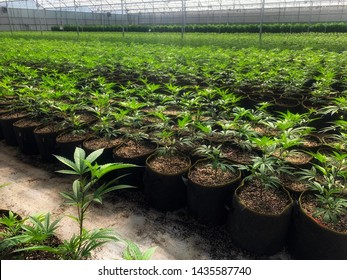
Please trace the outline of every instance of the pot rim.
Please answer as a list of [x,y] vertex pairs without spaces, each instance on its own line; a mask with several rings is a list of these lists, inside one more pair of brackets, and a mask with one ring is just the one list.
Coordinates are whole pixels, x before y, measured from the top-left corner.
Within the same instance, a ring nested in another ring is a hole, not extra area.
[[311,190],[306,190],[299,196],[298,201],[299,208],[300,212],[304,214],[308,219],[320,228],[334,233],[335,234],[343,236],[347,236],[347,232],[345,233],[337,231],[317,222],[313,217],[306,212],[302,206],[302,197],[309,194],[313,194],[316,192]]
[[244,204],[242,200],[239,196],[238,193],[240,189],[246,186],[245,181],[245,179],[243,179],[241,183],[235,190],[233,199],[235,199],[237,198],[240,204],[249,211],[257,214],[258,215],[266,216],[271,217],[276,217],[280,216],[285,213],[285,212],[290,211],[294,204],[294,202],[291,196],[287,190],[282,186],[281,185],[281,190],[285,192],[290,201],[283,209],[280,213],[276,214],[268,213],[260,213],[250,208],[246,205]]
[[[209,160],[205,158],[197,160],[193,165],[192,164],[188,170],[187,178],[192,184],[197,185],[203,188],[212,189],[222,188],[227,186],[235,182],[240,181],[242,177],[242,173],[241,171],[237,169],[236,178],[233,179],[228,182],[219,185],[209,186],[205,186],[195,182],[189,178],[192,168],[193,168],[199,163],[204,161],[208,161]],[[232,161],[226,160],[230,162]]]
[[191,165],[191,161],[190,157],[185,155],[182,153],[177,153],[178,155],[183,157],[187,159],[188,159],[188,163],[187,167],[180,171],[175,173],[165,173],[159,172],[151,167],[149,163],[147,162],[152,158],[157,156],[157,154],[153,153],[147,157],[146,162],[146,167],[150,169],[153,172],[160,175],[170,176],[174,176],[181,175],[185,173],[190,169]]

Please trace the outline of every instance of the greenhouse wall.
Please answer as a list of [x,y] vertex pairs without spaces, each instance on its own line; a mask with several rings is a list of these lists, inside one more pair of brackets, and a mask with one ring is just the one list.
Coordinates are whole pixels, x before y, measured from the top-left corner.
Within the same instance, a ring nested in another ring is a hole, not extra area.
[[[52,26],[75,25],[113,25],[142,24],[146,25],[155,24],[181,24],[183,20],[182,12],[142,13],[122,15],[123,14],[87,12],[77,12],[56,10],[28,9],[10,8],[0,7],[0,30],[50,30]],[[326,7],[322,6],[308,7],[280,8],[269,8],[264,10],[264,23],[283,23],[306,22],[343,22],[347,21],[347,7],[343,5],[337,5]],[[186,24],[227,23],[256,23],[260,22],[261,14],[261,9],[247,9],[212,11],[206,11],[186,12],[185,17]]]

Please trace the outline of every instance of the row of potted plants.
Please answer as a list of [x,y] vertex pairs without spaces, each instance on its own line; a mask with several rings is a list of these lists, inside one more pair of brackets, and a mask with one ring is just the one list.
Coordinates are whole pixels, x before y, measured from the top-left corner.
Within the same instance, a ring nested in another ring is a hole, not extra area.
[[[100,142],[110,145],[108,153],[101,163],[106,163],[114,160],[136,164],[143,167],[133,167],[130,185],[143,186],[145,193],[153,206],[162,210],[174,210],[187,204],[193,216],[203,223],[211,225],[225,223],[228,215],[224,205],[230,206],[230,228],[234,239],[247,249],[262,254],[268,254],[277,251],[284,245],[291,220],[292,199],[288,196],[285,205],[287,217],[281,226],[275,227],[282,232],[282,236],[275,247],[274,236],[268,233],[264,234],[275,249],[267,251],[269,248],[256,249],[243,244],[237,238],[240,225],[235,229],[237,219],[243,222],[249,233],[249,225],[255,223],[243,218],[238,218],[236,208],[243,214],[245,205],[235,206],[242,190],[252,178],[251,193],[247,195],[263,203],[263,194],[276,189],[270,197],[271,202],[278,193],[278,187],[282,185],[287,186],[293,176],[289,176],[288,173],[312,172],[318,170],[329,177],[318,163],[313,165],[314,169],[310,169],[313,157],[325,163],[330,159],[330,165],[340,157],[344,161],[344,154],[332,153],[334,146],[326,145],[330,150],[314,153],[320,146],[319,140],[307,146],[306,150],[312,148],[308,158],[309,163],[304,161],[300,166],[306,169],[298,169],[297,160],[308,154],[292,149],[305,143],[303,136],[311,136],[312,128],[305,126],[309,121],[308,115],[288,112],[280,114],[275,118],[263,108],[258,108],[263,120],[254,123],[264,125],[265,130],[252,130],[252,111],[241,107],[235,107],[232,121],[215,123],[209,121],[194,120],[190,114],[177,119],[177,126],[165,124],[166,115],[157,115],[163,118],[163,123],[157,123],[145,127],[144,133],[138,127],[130,126],[131,130],[120,127],[115,139],[110,136]],[[325,220],[331,222],[339,215],[335,211],[345,213],[345,203],[342,195],[343,183],[333,193],[337,195],[336,203],[332,202],[334,208],[322,213]],[[83,139],[73,142],[73,145],[64,150],[64,144],[60,148],[63,155],[70,158],[77,145],[88,146],[88,142],[95,142],[97,138],[87,138],[85,134]],[[291,191],[295,195],[308,188],[313,181],[312,188],[318,183],[314,181],[318,173],[311,176],[306,175],[303,189]],[[346,123],[339,119],[331,129],[343,131]],[[331,185],[321,187],[319,197],[331,193],[325,189]],[[250,153],[248,157],[242,158],[233,154],[232,148],[241,154]],[[344,176],[343,163],[339,163],[340,169],[334,176]],[[90,151],[100,148],[97,144],[89,147]],[[244,176],[243,185],[233,194]],[[114,133],[117,127],[104,127]],[[7,135],[7,128],[2,125],[3,134]],[[177,127],[183,129],[177,134]],[[22,151],[28,151],[23,144]],[[264,246],[266,240],[258,243]],[[328,157],[323,152],[334,155]],[[266,132],[262,137],[259,131]],[[58,136],[54,141],[59,144]],[[95,116],[89,118],[95,122]],[[292,184],[298,184],[296,178]],[[259,195],[253,192],[261,190]],[[35,136],[33,128],[30,133]],[[239,233],[242,238],[247,235]],[[323,155],[326,161],[320,160]],[[21,141],[18,134],[16,140]],[[74,119],[79,115],[74,113]],[[13,128],[19,125],[15,122]],[[174,171],[169,171],[173,165]],[[180,165],[183,170],[177,170]],[[144,152],[140,149],[143,144]],[[138,105],[131,104],[138,109]],[[94,125],[101,125],[97,121]],[[118,136],[123,132],[123,137]],[[333,214],[331,219],[330,210]],[[265,222],[259,223],[264,226]],[[212,127],[217,127],[214,131]],[[64,119],[60,122],[65,123]]]
[[[87,42],[83,49],[77,44],[69,42],[59,52],[50,45],[46,45],[49,56],[43,55],[38,43],[36,53],[27,58],[21,50],[18,54],[8,53],[2,59],[4,77],[1,84],[3,110],[0,119],[3,136],[8,144],[18,144],[23,153],[31,153],[32,149],[22,144],[22,140],[30,138],[45,160],[51,160],[53,152],[71,159],[77,145],[91,152],[104,147],[103,162],[119,161],[141,165],[128,171],[134,175],[121,178],[127,183],[141,187],[153,206],[162,210],[172,210],[187,205],[193,216],[203,223],[213,225],[228,222],[233,240],[242,248],[261,254],[272,253],[281,249],[288,239],[285,235],[289,233],[289,244],[297,258],[346,258],[346,249],[344,243],[334,246],[334,253],[323,255],[328,249],[314,250],[311,241],[305,240],[312,234],[301,234],[301,213],[309,213],[309,221],[321,223],[320,228],[332,227],[328,234],[337,230],[336,225],[346,218],[344,170],[346,147],[346,95],[345,54],[325,51],[262,50],[254,48],[232,50],[200,46],[199,48],[130,44],[119,43],[119,49],[106,41],[95,41],[91,47]],[[254,221],[253,213],[268,197],[271,206],[277,206],[277,214],[285,214],[282,220],[267,209],[260,216],[265,219],[258,223],[264,228],[257,230],[249,230]],[[301,193],[310,189],[314,192],[312,196],[316,202],[300,211],[296,204],[303,205],[306,199]],[[19,129],[26,116],[30,117],[31,128],[24,132]],[[345,241],[346,229],[338,228],[340,239]],[[22,119],[8,121],[10,113]],[[318,245],[330,244],[332,237],[325,237],[329,240]],[[171,174],[161,174],[163,170],[171,170]],[[219,183],[220,179],[226,179],[228,183]],[[272,227],[278,232],[267,232]],[[142,57],[131,55],[140,52]],[[240,216],[248,211],[248,217]],[[260,240],[255,245],[251,240]],[[246,235],[247,245],[242,239]],[[252,201],[246,205],[246,198]],[[144,144],[145,152],[140,149]],[[51,137],[47,132],[54,132]],[[212,201],[218,202],[214,207]]]

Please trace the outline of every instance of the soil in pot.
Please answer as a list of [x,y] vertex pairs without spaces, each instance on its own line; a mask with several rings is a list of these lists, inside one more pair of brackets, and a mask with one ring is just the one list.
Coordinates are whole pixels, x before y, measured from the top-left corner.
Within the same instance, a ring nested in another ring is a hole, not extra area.
[[305,192],[299,197],[299,204],[295,213],[293,220],[289,243],[289,251],[296,259],[312,259],[333,260],[338,259],[347,260],[347,214],[341,215],[338,223],[327,223],[320,217],[313,217],[313,214],[319,206],[315,198],[313,193]]
[[228,228],[231,232],[231,236],[234,242],[243,249],[261,255],[271,255],[283,249],[285,245],[291,219],[291,215],[293,203],[288,192],[281,188],[265,190],[258,181],[254,180],[241,185],[237,189],[234,196],[228,219]]
[[316,152],[322,145],[322,142],[319,137],[318,137],[314,135],[310,135],[303,138],[303,143],[300,145],[302,149],[312,152]]
[[55,162],[56,160],[53,155],[58,153],[56,145],[56,137],[64,131],[60,124],[56,124],[52,124],[46,125],[35,128],[34,133],[34,135],[39,152],[41,157],[43,161],[48,162]]
[[144,191],[150,203],[154,208],[165,211],[176,210],[185,206],[186,204],[186,187],[181,176],[187,172],[191,164],[189,157],[177,154],[178,155],[169,155],[165,156],[153,155],[149,156],[146,162],[146,170],[144,174]]
[[26,113],[14,112],[16,113],[11,113],[5,114],[0,116],[0,123],[2,131],[6,144],[10,146],[18,146],[13,126],[13,123],[25,117],[26,117]]
[[284,188],[294,197],[292,198],[298,198],[300,194],[308,189],[306,184],[298,179],[298,177],[292,174],[281,174],[280,179],[282,183]]
[[258,155],[255,151],[251,151],[243,150],[239,147],[236,145],[232,143],[224,143],[221,148],[221,152],[223,157],[229,160],[238,164],[250,164],[253,157]]
[[41,122],[35,120],[27,119],[29,118],[24,118],[14,123],[13,126],[16,138],[20,151],[25,154],[30,155],[34,155],[39,153],[37,145],[34,134],[34,129],[41,125]]
[[146,161],[147,157],[153,153],[156,149],[157,145],[148,140],[136,141],[130,140],[125,142],[121,145],[117,147],[113,150],[113,157],[115,162],[121,162],[134,164],[138,165],[138,167],[121,170],[118,171],[118,176],[129,174],[121,179],[120,182],[122,184],[126,184],[137,187],[143,189],[143,178],[145,170]]
[[285,155],[281,155],[279,151],[275,151],[273,155],[282,159],[290,165],[294,167],[295,168],[310,168],[313,157],[306,152],[299,150],[291,150],[287,152],[285,152]]
[[115,138],[111,139],[99,137],[93,137],[86,139],[83,143],[83,147],[86,152],[90,153],[99,149],[104,149],[103,154],[97,159],[97,163],[100,164],[104,164],[114,162],[113,155],[113,149],[123,143],[123,140],[120,138]]
[[73,131],[69,131],[71,132],[64,132],[56,137],[57,148],[58,154],[64,157],[69,159],[73,159],[74,152],[77,146],[78,147],[82,148],[83,141],[87,139],[87,134],[77,134]]
[[211,165],[206,163],[204,160],[199,160],[189,169],[187,181],[185,180],[187,187],[187,202],[189,210],[191,213],[200,223],[212,226],[224,224],[226,222],[227,214],[228,213],[225,206],[230,203],[234,191],[241,179],[241,172],[237,170],[236,172],[229,171],[222,171],[219,167],[217,170],[213,169]]

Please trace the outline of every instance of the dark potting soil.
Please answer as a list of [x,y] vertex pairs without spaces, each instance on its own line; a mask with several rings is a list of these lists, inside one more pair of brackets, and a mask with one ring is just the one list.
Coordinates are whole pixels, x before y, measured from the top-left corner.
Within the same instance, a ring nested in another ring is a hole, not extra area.
[[260,135],[273,136],[277,136],[279,133],[279,131],[275,129],[273,129],[261,124],[255,124],[257,125],[252,125],[252,129],[257,133]]
[[274,156],[281,158],[290,163],[296,165],[304,164],[309,162],[312,158],[310,155],[303,152],[293,150],[288,152],[288,154],[284,156],[281,156],[280,151],[278,150],[273,153]]
[[[26,251],[11,253],[3,257],[3,259],[12,260],[60,260],[59,256],[53,253],[39,250],[35,251]],[[62,242],[58,237],[54,236],[50,237],[41,244],[40,245],[48,246],[53,247],[57,247],[58,245],[62,244]],[[24,247],[20,245],[13,249],[19,249]]]
[[297,177],[292,175],[286,174],[282,174],[280,177],[280,179],[282,183],[283,186],[287,186],[285,187],[296,192],[302,192],[308,189],[306,184],[304,182],[300,182]]
[[301,152],[291,152],[286,156],[285,160],[289,162],[289,163],[296,164],[304,164],[308,162],[312,159],[312,156],[309,155],[305,153]]
[[136,141],[130,140],[120,147],[115,151],[116,156],[123,158],[131,158],[143,156],[152,152],[156,148],[155,144],[144,141],[134,142]]
[[320,146],[321,144],[321,142],[317,139],[313,137],[307,137],[303,139],[303,143],[302,146],[306,148],[316,148]]
[[324,221],[322,216],[318,216],[314,217],[314,213],[318,210],[317,209],[322,207],[315,197],[314,195],[310,194],[302,197],[302,202],[301,204],[304,211],[310,216],[319,224],[327,228],[343,233],[347,234],[347,214],[342,215],[339,217],[339,221],[336,223],[328,223]]
[[61,125],[62,124],[49,124],[51,125],[46,125],[35,130],[35,133],[42,134],[46,134],[53,133],[61,131],[63,131],[63,129]]
[[160,156],[152,157],[148,163],[152,169],[158,172],[158,173],[167,174],[176,174],[180,173],[184,171],[188,168],[190,164],[189,160],[186,157],[174,155],[172,156]]
[[250,182],[244,187],[240,190],[239,195],[241,200],[246,206],[255,211],[264,214],[280,214],[290,202],[290,200],[285,192],[278,190],[271,189],[265,190],[265,188],[259,184],[261,183],[255,180]]
[[1,119],[6,120],[14,119],[24,117],[28,114],[25,113],[11,113],[7,114],[1,115]]
[[83,123],[88,124],[93,122],[96,121],[97,118],[89,113],[81,113],[77,115],[80,122]]
[[37,127],[37,126],[41,125],[41,122],[29,119],[22,119],[18,121],[15,124],[16,127],[25,128],[33,127]]
[[79,135],[73,134],[73,132],[69,133],[66,133],[58,136],[57,138],[57,142],[64,143],[66,143],[78,141],[83,141],[86,137],[86,135],[85,134]]
[[188,176],[190,180],[205,187],[216,187],[230,183],[232,181],[237,178],[238,174],[233,172],[229,170],[224,171],[220,168],[214,169],[213,168],[210,164],[206,164],[206,162],[199,162],[193,167]]
[[230,145],[222,147],[221,152],[222,152],[222,156],[232,161],[244,164],[250,164],[252,161],[252,157],[256,156],[256,154],[251,152],[244,151],[240,149],[234,147]]
[[122,139],[118,138],[113,139],[99,138],[93,138],[85,141],[83,145],[88,149],[91,150],[97,150],[102,148],[107,149],[105,148],[110,148],[115,147],[119,145],[123,142]]

